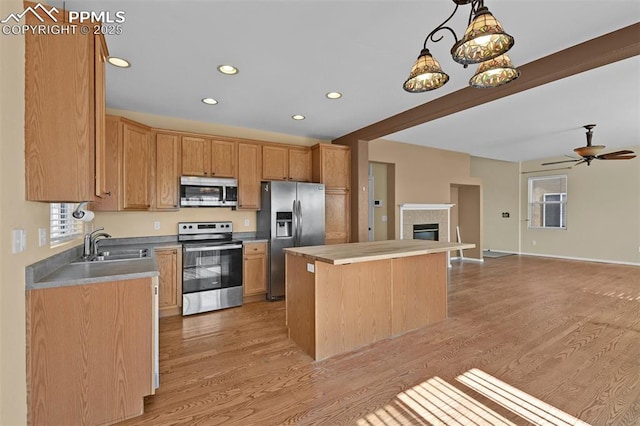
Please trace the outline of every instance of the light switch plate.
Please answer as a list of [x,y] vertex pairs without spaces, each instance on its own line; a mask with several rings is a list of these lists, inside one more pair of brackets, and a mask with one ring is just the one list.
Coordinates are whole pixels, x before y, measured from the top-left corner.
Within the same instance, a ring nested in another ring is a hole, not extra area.
[[26,247],[26,234],[24,229],[12,229],[12,253],[15,254],[20,253],[24,251]]
[[307,263],[307,271],[311,273],[315,273],[315,265],[310,263]]

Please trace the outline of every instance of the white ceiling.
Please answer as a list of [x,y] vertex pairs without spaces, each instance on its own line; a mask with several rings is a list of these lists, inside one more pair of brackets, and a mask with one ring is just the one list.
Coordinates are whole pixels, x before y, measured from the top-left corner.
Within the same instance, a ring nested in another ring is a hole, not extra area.
[[[450,0],[363,0],[157,1],[67,0],[67,10],[124,11],[123,34],[106,36],[110,54],[131,60],[131,69],[107,69],[107,107],[331,140],[466,86],[476,67],[464,68],[452,61],[448,52],[454,41],[449,33],[442,32],[445,40],[427,45],[451,78],[448,84],[439,90],[420,94],[408,94],[401,87],[429,32],[448,17],[455,4]],[[640,144],[640,57],[634,57],[384,137],[388,139],[469,153],[473,155],[510,161],[522,161],[570,154],[574,147],[585,145],[584,124],[595,123],[594,144],[604,144],[609,149]],[[639,0],[488,0],[484,2],[516,41],[509,54],[517,66],[640,21]],[[467,24],[469,6],[462,6],[450,24],[460,36]],[[241,72],[232,78],[215,71],[219,64],[234,64]],[[323,96],[330,91],[342,91],[344,98],[330,101]],[[206,96],[218,99],[219,105],[207,106],[199,101]],[[293,121],[292,114],[304,114],[307,120]],[[62,1],[51,1],[59,7]]]

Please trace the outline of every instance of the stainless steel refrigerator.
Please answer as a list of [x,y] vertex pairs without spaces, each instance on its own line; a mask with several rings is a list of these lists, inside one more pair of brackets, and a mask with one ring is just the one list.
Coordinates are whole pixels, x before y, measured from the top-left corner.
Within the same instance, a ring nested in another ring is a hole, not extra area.
[[284,248],[304,246],[321,245],[325,244],[325,189],[324,184],[316,183],[304,183],[280,181],[270,181],[261,183],[261,208],[257,214],[257,237],[269,239],[269,251],[268,286],[267,299],[272,300],[282,299],[285,295]]

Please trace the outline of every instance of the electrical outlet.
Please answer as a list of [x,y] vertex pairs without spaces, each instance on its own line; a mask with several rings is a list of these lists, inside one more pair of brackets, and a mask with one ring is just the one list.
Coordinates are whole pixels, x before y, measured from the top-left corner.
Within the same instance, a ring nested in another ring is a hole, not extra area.
[[533,240],[532,242],[532,246],[533,244],[534,246],[537,244],[536,240]]
[[156,230],[160,230],[160,221],[155,221],[154,224],[154,229]]
[[249,227],[250,225],[250,221],[249,219],[245,219],[244,221],[244,225],[245,227]]
[[38,229],[39,243],[39,247],[42,247],[46,245],[47,243],[47,229],[45,228],[40,228]]

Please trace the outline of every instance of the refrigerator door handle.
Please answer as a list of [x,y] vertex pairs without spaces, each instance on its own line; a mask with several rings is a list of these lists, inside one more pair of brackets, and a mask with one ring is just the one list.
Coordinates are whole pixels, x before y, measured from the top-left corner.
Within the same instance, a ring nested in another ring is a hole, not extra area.
[[303,218],[301,202],[298,199],[298,206],[297,210],[298,214],[298,244],[300,245],[302,237],[303,225]]
[[292,235],[293,233],[293,244],[294,246],[298,246],[298,221],[297,204],[295,198],[293,201],[292,210],[293,230]]

